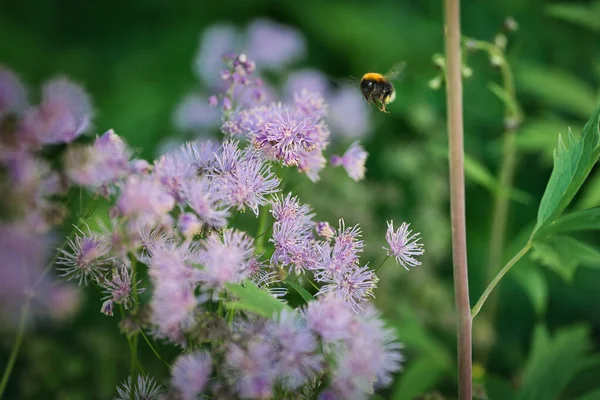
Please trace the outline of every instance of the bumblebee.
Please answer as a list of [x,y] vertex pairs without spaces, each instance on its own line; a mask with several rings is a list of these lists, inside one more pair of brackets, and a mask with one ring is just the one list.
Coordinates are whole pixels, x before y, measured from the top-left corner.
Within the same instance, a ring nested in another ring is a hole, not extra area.
[[390,82],[395,79],[402,71],[407,63],[403,62],[394,66],[387,74],[383,75],[379,73],[371,72],[364,74],[360,81],[361,92],[366,100],[375,104],[380,111],[387,113],[386,109],[386,105],[394,101],[396,96],[396,93],[393,84]]

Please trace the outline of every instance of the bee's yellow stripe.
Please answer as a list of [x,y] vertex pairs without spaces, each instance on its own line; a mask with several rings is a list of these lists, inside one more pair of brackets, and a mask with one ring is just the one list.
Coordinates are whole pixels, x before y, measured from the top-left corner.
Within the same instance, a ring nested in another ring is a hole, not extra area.
[[370,72],[363,75],[362,80],[366,80],[383,81],[385,80],[384,76],[382,74],[371,72]]

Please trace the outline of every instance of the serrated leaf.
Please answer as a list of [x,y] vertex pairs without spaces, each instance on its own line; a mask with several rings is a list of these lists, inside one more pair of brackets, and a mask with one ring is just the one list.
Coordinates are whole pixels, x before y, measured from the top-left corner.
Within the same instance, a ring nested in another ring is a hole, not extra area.
[[576,138],[569,130],[567,147],[560,136],[559,139],[558,148],[555,152],[554,161],[554,167],[539,207],[536,227],[536,231],[550,223],[565,210],[589,174],[600,155],[600,134],[598,126],[600,115],[600,106],[595,111],[584,127],[580,138]]
[[596,32],[600,31],[600,11],[596,8],[575,4],[563,3],[564,4],[557,3],[546,6],[546,13],[553,17],[576,24]]
[[518,394],[517,400],[551,400],[559,397],[573,377],[586,365],[588,357],[586,353],[590,347],[588,329],[581,326],[570,327],[556,332],[552,338],[546,328],[538,325],[535,330],[531,352],[522,377],[523,385]]
[[444,367],[440,365],[439,361],[432,357],[427,356],[423,356],[409,362],[403,372],[400,378],[395,386],[392,398],[395,400],[412,400],[435,387],[443,375]]
[[225,303],[226,306],[233,309],[241,309],[255,313],[267,318],[271,318],[275,314],[280,312],[285,309],[292,310],[290,307],[275,298],[265,291],[258,288],[250,281],[246,280],[243,285],[230,283],[225,285],[229,292],[233,294],[238,299]]
[[532,257],[542,264],[548,267],[554,271],[567,282],[571,281],[578,267],[583,265],[595,268],[600,268],[600,252],[592,246],[571,237],[562,235],[555,235],[540,240],[534,241],[533,248]]
[[294,282],[290,280],[285,280],[284,282],[298,293],[306,303],[307,303],[314,300],[314,298],[306,289],[295,282]]
[[549,68],[545,65],[539,65],[528,63],[518,63],[515,69],[518,86],[521,90],[535,96],[542,102],[546,104],[560,109],[581,117],[586,118],[593,113],[597,103],[596,95],[590,85],[580,79],[576,76],[565,71]]
[[565,133],[570,126],[576,132],[580,132],[583,128],[575,123],[552,119],[542,119],[538,120],[529,120],[520,128],[516,137],[516,145],[521,151],[538,154],[542,153],[545,162],[553,163],[553,153],[560,133]]
[[528,258],[524,258],[519,263],[519,267],[512,270],[512,276],[515,280],[522,288],[531,301],[534,310],[538,316],[544,315],[546,311],[548,302],[548,283],[540,267],[531,262]]
[[560,217],[538,232],[537,237],[547,236],[555,234],[561,234],[579,231],[587,231],[600,230],[600,207],[574,212]]

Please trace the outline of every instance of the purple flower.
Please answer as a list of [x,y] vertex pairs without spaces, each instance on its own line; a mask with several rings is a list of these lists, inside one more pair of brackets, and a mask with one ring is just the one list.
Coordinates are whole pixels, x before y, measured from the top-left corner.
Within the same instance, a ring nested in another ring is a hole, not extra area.
[[6,113],[11,112],[20,112],[27,106],[27,93],[25,88],[18,76],[16,75],[10,70],[0,65],[0,116],[2,116]]
[[304,89],[299,92],[294,94],[294,102],[297,108],[300,112],[304,116],[316,119],[323,118],[327,115],[327,105],[320,93],[310,92]]
[[344,86],[337,91],[332,97],[328,98],[330,109],[328,121],[334,134],[344,137],[356,139],[365,137],[370,127],[370,116],[367,103],[360,96],[356,96],[356,87],[352,86]]
[[172,367],[172,385],[178,390],[181,395],[183,400],[194,400],[203,392],[211,373],[212,365],[212,361],[211,357],[208,353],[201,351],[197,351],[193,353],[180,355]]
[[279,160],[286,166],[298,166],[299,162],[299,156],[298,151],[301,149],[308,151],[316,150],[316,141],[313,139],[315,128],[313,121],[289,110],[284,110],[283,112],[252,135],[254,146],[265,151]]
[[212,188],[208,179],[203,178],[191,179],[186,182],[184,190],[184,196],[189,206],[196,212],[199,217],[201,222],[213,228],[220,228],[226,225],[229,212],[225,209],[220,198],[220,194],[215,192]]
[[334,237],[336,232],[335,231],[328,222],[324,221],[317,223],[316,228],[317,234],[327,240],[329,240]]
[[400,364],[403,358],[400,352],[401,345],[395,341],[395,335],[393,330],[386,328],[380,319],[378,313],[370,306],[365,312],[356,318],[351,328],[351,337],[347,341],[348,348],[339,358],[332,382],[332,386],[346,397],[354,398],[362,393],[371,393],[374,386],[380,387],[388,385],[391,381],[391,374],[401,369]]
[[283,285],[281,272],[279,271],[260,269],[262,265],[256,265],[258,262],[256,258],[252,258],[247,267],[250,270],[251,274],[249,278],[258,288],[266,291],[275,298],[281,299],[286,296],[288,292],[286,287]]
[[288,99],[293,99],[295,94],[305,90],[309,92],[318,93],[327,98],[329,94],[329,84],[327,79],[320,71],[313,69],[305,69],[296,71],[288,75],[284,90]]
[[171,151],[161,156],[154,164],[154,174],[167,189],[173,198],[178,202],[182,202],[182,192],[185,182],[196,175],[195,163],[181,147],[176,150]]
[[354,313],[347,303],[335,296],[330,295],[320,297],[314,301],[309,302],[303,313],[311,330],[317,333],[325,343],[330,343],[350,337],[350,325],[355,317]]
[[295,61],[304,55],[306,46],[305,41],[301,34],[296,30],[288,26],[282,25],[266,19],[257,19],[249,26],[247,31],[248,41],[247,47],[249,56],[258,64],[265,68],[278,69]]
[[223,57],[226,53],[237,50],[238,34],[235,27],[230,24],[215,24],[204,30],[195,63],[195,72],[201,80],[210,84],[213,83],[222,67]]
[[397,263],[403,266],[407,271],[409,267],[421,266],[421,262],[413,257],[422,255],[424,253],[423,244],[419,243],[420,237],[419,233],[413,233],[409,229],[410,224],[402,223],[400,228],[394,232],[393,221],[389,221],[386,236],[386,240],[389,244],[389,248],[383,247],[383,249],[387,250],[388,256],[394,256]]
[[267,195],[275,193],[279,190],[279,180],[271,170],[271,167],[261,159],[253,155],[248,151],[244,151],[242,158],[228,166],[224,162],[223,165],[227,168],[222,168],[222,170],[230,173],[224,173],[220,176],[215,178],[215,185],[224,203],[241,211],[248,207],[258,216],[259,206],[267,204]]
[[237,375],[235,381],[239,395],[243,398],[250,398],[263,399],[272,397],[272,388],[277,376],[278,371],[275,366],[275,361],[271,346],[266,342],[259,340],[251,340],[247,345],[247,350],[236,344],[230,344],[226,358],[228,365]]
[[144,288],[140,287],[142,281],[137,281],[136,285],[137,287],[134,293],[133,282],[134,277],[131,275],[131,271],[127,265],[122,265],[117,267],[113,270],[111,279],[104,280],[101,284],[103,291],[106,295],[104,299],[116,304],[122,304],[125,309],[129,309],[131,307],[134,300],[134,294],[140,294],[144,291]]
[[27,128],[33,130],[41,143],[68,143],[72,141],[84,132],[90,128],[92,113],[91,101],[82,87],[65,78],[56,78],[44,84],[42,91],[42,100],[40,106],[27,111],[25,122]]
[[326,163],[326,159],[323,154],[322,150],[316,149],[312,151],[307,151],[302,148],[299,152],[299,159],[298,170],[306,174],[309,179],[313,182],[317,182],[320,178],[320,174],[321,170],[325,167]]
[[129,174],[131,170],[129,163],[131,154],[125,143],[113,130],[109,130],[101,136],[97,138],[92,146],[88,146],[72,147],[68,149],[66,160],[66,172],[70,179],[77,184],[94,188],[113,183]]
[[324,359],[317,351],[317,342],[310,330],[306,325],[306,321],[297,313],[293,311],[283,311],[278,317],[276,321],[270,322],[266,330],[273,341],[275,347],[276,359],[276,367],[279,376],[284,386],[290,389],[296,389],[303,385],[315,377],[322,371]]
[[252,239],[243,233],[232,230],[224,230],[222,238],[218,238],[217,235],[211,235],[203,242],[202,247],[197,257],[197,261],[203,267],[199,273],[200,280],[208,287],[213,288],[223,288],[226,283],[238,283],[248,276],[250,272],[247,268],[247,263],[253,252],[253,248]]
[[282,222],[298,223],[304,226],[313,226],[312,218],[316,215],[311,213],[311,207],[306,204],[301,204],[298,198],[290,193],[288,193],[286,197],[280,196],[275,196],[271,202],[271,213],[276,222]]
[[132,175],[122,184],[120,196],[117,201],[117,206],[122,215],[129,216],[136,214],[147,214],[160,216],[169,212],[175,206],[175,199],[170,195],[157,177],[151,176],[140,176]]
[[172,269],[168,268],[151,268],[150,273],[154,287],[154,292],[151,300],[152,316],[152,322],[158,328],[156,333],[158,337],[165,337],[175,342],[179,342],[183,340],[183,332],[193,321],[193,313],[200,300],[194,295],[194,289],[183,277],[180,269]]
[[138,375],[137,385],[134,385],[131,376],[116,389],[118,394],[113,400],[159,400],[163,398],[162,387],[155,382],[153,378],[146,376]]
[[290,269],[294,268],[296,273],[300,274],[307,269],[311,269],[316,261],[316,245],[311,235],[310,228],[301,224],[296,223],[296,221],[284,221],[282,222],[276,222],[273,226],[273,235],[270,240],[274,245],[275,249],[271,258],[271,263],[282,266],[286,266],[290,265]]
[[371,298],[374,298],[374,290],[377,286],[378,279],[374,272],[368,268],[368,265],[360,268],[354,268],[344,272],[336,272],[329,274],[321,274],[318,281],[325,283],[317,295],[325,295],[331,293],[337,297],[342,299],[348,303],[354,311],[362,309],[361,304]]
[[[205,129],[214,127],[219,125],[220,121],[220,111],[213,106],[217,106],[211,102],[207,102],[205,97],[197,94],[191,94],[184,98],[177,107],[173,117],[174,123],[178,129],[187,132],[195,132],[202,133]],[[212,102],[213,96],[215,103],[217,100],[214,95],[209,98]]]
[[178,219],[178,227],[180,231],[185,239],[190,239],[194,236],[199,233],[202,227],[202,223],[195,214],[191,213],[182,213]]
[[333,166],[337,166],[342,165],[352,180],[359,181],[363,179],[366,171],[365,165],[367,154],[357,140],[348,149],[342,157],[336,155],[332,156],[330,161]]
[[57,270],[62,272],[61,276],[65,276],[69,280],[74,279],[78,280],[79,285],[83,284],[87,286],[88,277],[97,282],[107,268],[107,264],[112,260],[106,257],[109,250],[109,245],[105,239],[97,234],[93,234],[87,226],[87,234],[80,229],[76,227],[77,233],[74,239],[70,237],[67,241],[70,250],[58,249],[62,254],[57,261],[58,266]]
[[189,142],[182,146],[187,155],[195,164],[199,173],[203,174],[212,169],[218,160],[215,156],[219,150],[219,145],[216,143],[209,140]]

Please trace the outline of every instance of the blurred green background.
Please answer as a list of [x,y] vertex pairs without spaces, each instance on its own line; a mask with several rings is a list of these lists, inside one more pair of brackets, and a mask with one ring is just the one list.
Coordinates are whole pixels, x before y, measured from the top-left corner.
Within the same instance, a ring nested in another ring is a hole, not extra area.
[[[408,272],[390,262],[383,269],[376,302],[405,345],[406,366],[390,388],[378,394],[383,398],[411,399],[427,393],[432,398],[456,398],[455,346],[447,173],[444,90],[431,90],[427,83],[440,73],[432,62],[432,55],[443,52],[443,13],[441,0],[383,1],[188,1],[170,2],[154,0],[86,2],[82,1],[0,1],[0,63],[16,71],[35,93],[41,82],[60,73],[84,84],[94,101],[96,134],[112,128],[150,161],[167,138],[183,136],[173,125],[173,112],[183,97],[200,86],[192,69],[202,30],[217,22],[227,22],[243,28],[256,18],[267,18],[296,28],[306,37],[306,56],[289,68],[316,68],[334,79],[361,75],[369,69],[384,72],[400,60],[408,62],[389,115],[370,108],[370,132],[361,140],[369,152],[367,179],[356,185],[339,170],[328,169],[316,185],[298,176],[300,198],[314,206],[319,218],[334,223],[343,216],[348,224],[361,223],[367,247],[364,260],[376,266],[384,256],[385,220],[407,221],[422,234],[426,252],[421,266]],[[475,381],[490,399],[600,399],[598,376],[600,372],[600,257],[596,253],[586,263],[543,256],[525,257],[498,287],[498,306],[493,315],[484,309],[474,324]],[[517,97],[523,109],[524,122],[517,132],[517,163],[514,186],[529,195],[524,202],[510,202],[505,259],[512,255],[513,240],[535,220],[537,207],[551,171],[552,155],[559,133],[578,132],[600,100],[600,2],[554,2],[538,0],[462,1],[462,27],[464,35],[491,42],[507,16],[513,16],[520,29],[509,36],[507,57],[516,78]],[[107,399],[115,395],[115,386],[126,379],[129,368],[127,341],[118,331],[117,320],[100,315],[100,295],[88,289],[79,313],[66,323],[41,323],[28,332],[5,398]],[[465,149],[470,161],[467,176],[467,215],[471,302],[475,302],[487,284],[487,258],[496,178],[501,158],[504,111],[502,102],[488,90],[488,81],[501,82],[499,74],[484,53],[468,56],[473,75],[464,81]],[[600,172],[595,169],[572,207],[585,208],[600,205]],[[168,369],[141,343],[141,361],[146,371],[164,383],[168,378]],[[6,360],[14,337],[10,327],[0,328],[0,360]],[[588,234],[580,238],[592,248],[599,245],[598,236]],[[343,151],[350,141],[337,138],[331,151]],[[173,347],[158,346],[168,360],[177,353]]]

